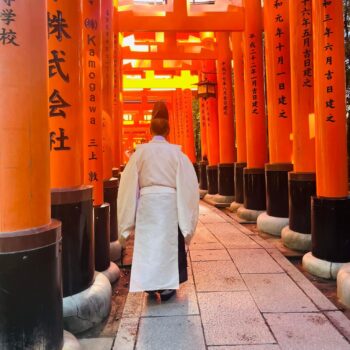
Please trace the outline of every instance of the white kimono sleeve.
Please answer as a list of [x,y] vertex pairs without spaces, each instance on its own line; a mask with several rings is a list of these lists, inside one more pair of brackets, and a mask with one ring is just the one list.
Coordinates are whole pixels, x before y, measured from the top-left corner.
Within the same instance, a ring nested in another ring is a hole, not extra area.
[[121,245],[124,246],[126,240],[134,229],[135,228],[136,212],[139,195],[138,173],[137,168],[135,154],[130,159],[121,175],[118,194],[117,205],[118,231],[118,238]]
[[179,226],[187,244],[189,244],[192,237],[195,231],[197,224],[199,212],[199,189],[197,177],[193,165],[187,156],[181,153],[178,166],[176,182],[177,190],[177,205]]

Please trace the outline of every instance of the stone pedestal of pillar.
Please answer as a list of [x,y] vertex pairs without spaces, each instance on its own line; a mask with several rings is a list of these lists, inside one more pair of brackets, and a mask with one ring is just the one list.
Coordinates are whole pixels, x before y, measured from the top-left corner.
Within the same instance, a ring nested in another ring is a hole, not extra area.
[[350,207],[350,198],[335,198],[313,197],[311,203],[311,223],[312,245],[312,252],[305,255],[303,259],[303,267],[310,273],[317,276],[330,279],[335,279],[338,271],[344,263],[350,262],[350,223],[349,219]]
[[39,348],[60,350],[63,342],[61,273],[61,224],[53,219],[50,225],[34,229],[4,233],[0,233],[0,348],[4,350],[23,349],[35,349]]
[[[108,282],[108,287],[104,286],[102,291],[101,279],[94,279],[95,267],[93,225],[92,186],[83,186],[74,188],[53,189],[51,193],[52,211],[52,216],[62,222],[63,291],[64,300],[63,305],[64,325],[65,329],[73,333],[78,333],[86,330],[96,324],[98,319],[101,322],[103,318],[108,316],[107,310],[111,304],[111,299],[108,293],[112,294],[109,280],[102,275]],[[86,298],[81,298],[81,295],[88,295],[91,301],[86,303]],[[93,305],[105,305],[104,309]],[[92,291],[98,289],[100,293],[93,293]],[[73,300],[74,308],[69,301],[69,300]],[[75,317],[72,316],[72,309],[75,313]]]
[[208,163],[207,161],[201,161],[199,164],[199,171],[200,175],[199,186],[200,190],[207,191],[208,189],[207,172],[206,170]]
[[207,173],[207,175],[208,193],[205,195],[204,200],[213,205],[213,200],[214,196],[218,193],[218,167],[215,165],[212,166],[208,165],[206,169]]
[[102,205],[94,208],[95,236],[95,270],[102,273],[113,283],[119,278],[120,274],[119,268],[115,263],[111,263],[110,254],[110,206],[107,202]]
[[218,194],[213,198],[216,203],[216,206],[221,207],[229,207],[232,202],[234,201],[235,197],[234,198],[235,193],[234,182],[234,164],[218,164]]
[[243,175],[244,173],[244,206],[240,207],[237,211],[237,215],[242,219],[253,222],[257,220],[258,216],[264,212],[266,207],[265,182],[265,174],[264,169],[256,168],[244,168]]
[[289,247],[289,248],[301,251],[311,251],[311,197],[316,194],[316,180],[315,173],[301,173],[289,172],[289,225],[282,230],[282,240],[285,246]]
[[235,212],[237,211],[239,207],[243,206],[244,198],[244,180],[243,169],[248,165],[245,163],[235,163],[234,166],[234,176],[235,196],[235,201],[231,203],[230,207],[230,211]]
[[338,272],[337,277],[337,295],[340,302],[349,308],[350,308],[350,263],[347,263],[342,266]]
[[266,214],[261,215],[257,220],[258,229],[271,235],[280,236],[283,228],[289,224],[289,209],[288,186],[288,173],[293,170],[292,164],[286,163],[281,163],[279,164],[265,164],[266,180]]
[[119,180],[113,177],[104,181],[104,201],[110,205],[110,261],[118,261],[120,258],[121,249],[118,248],[119,244],[117,243],[118,237],[118,233],[117,210],[117,200],[119,184]]
[[198,184],[200,180],[200,168],[198,163],[193,163],[193,164],[196,174],[198,180]]

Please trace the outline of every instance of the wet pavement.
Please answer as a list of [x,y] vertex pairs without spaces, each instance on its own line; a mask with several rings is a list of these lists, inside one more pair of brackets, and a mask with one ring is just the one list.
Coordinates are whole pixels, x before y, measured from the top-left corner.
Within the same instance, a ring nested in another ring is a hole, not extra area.
[[[334,283],[315,279],[311,281],[300,269],[300,254],[286,253],[293,260],[290,262],[278,248],[279,242],[263,236],[255,229],[254,225],[241,225],[232,216],[201,202],[200,211],[200,219],[195,236],[191,244],[188,261],[189,281],[183,284],[175,297],[166,302],[150,297],[143,293],[128,293],[129,269],[132,253],[132,242],[128,243],[121,280],[114,287],[113,305],[111,315],[103,326],[79,336],[83,349],[114,350],[235,350],[316,349],[350,349],[350,321],[337,302],[334,292]],[[323,294],[316,286],[324,287]]]

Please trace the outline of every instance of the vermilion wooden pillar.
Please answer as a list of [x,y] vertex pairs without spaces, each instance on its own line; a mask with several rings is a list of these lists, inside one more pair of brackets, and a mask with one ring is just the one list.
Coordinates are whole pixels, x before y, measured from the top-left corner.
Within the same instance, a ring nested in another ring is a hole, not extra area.
[[313,45],[312,22],[312,0],[305,3],[301,1],[289,1],[290,23],[291,80],[291,98],[293,129],[293,160],[294,172],[289,172],[289,227],[282,229],[282,239],[284,244],[293,249],[308,251],[311,249],[311,196],[315,195],[316,191],[315,164],[315,148],[314,135],[310,132],[313,127],[311,118],[314,114]]
[[[208,188],[207,179],[206,168],[208,164],[208,158],[207,135],[206,112],[206,102],[204,98],[199,98],[200,123],[201,148],[201,154],[202,158],[199,163],[199,167],[200,181],[199,179],[200,190],[203,191],[202,196],[206,194]],[[202,79],[202,74],[200,71],[199,77],[199,81],[203,80]]]
[[[31,2],[24,1],[0,2],[0,13],[12,14],[7,22],[2,15],[2,24],[3,38],[0,51],[0,84],[1,88],[0,103],[2,107],[0,113],[0,141],[1,145],[0,178],[0,338],[0,348],[4,350],[38,348],[58,350],[62,348],[63,340],[61,274],[61,224],[55,220],[51,220],[50,203],[50,162],[48,117],[47,60],[47,13],[46,0],[37,0],[34,7]],[[63,103],[58,98],[59,91],[52,91],[56,105]],[[60,113],[59,108],[53,108],[52,112]]]
[[[118,234],[117,213],[117,207],[118,179],[113,177],[112,173],[115,151],[114,145],[116,141],[115,134],[115,115],[113,111],[113,89],[114,85],[113,76],[114,50],[113,17],[114,11],[113,0],[102,0],[101,5],[102,50],[102,56],[101,60],[102,68],[102,131],[103,153],[103,168],[104,190],[104,201],[110,204],[110,242],[116,242]],[[115,260],[113,253],[110,259]]]
[[[218,113],[218,106],[217,97],[210,97],[205,101],[206,115],[207,134],[208,156],[207,177],[208,189],[208,195],[214,195],[218,193],[218,177],[217,166],[220,160],[219,151],[219,136]],[[217,84],[216,68],[215,61],[210,60],[202,61],[202,69],[203,79],[207,80],[215,85]]]
[[[316,172],[317,196],[312,198],[311,217],[312,252],[304,256],[303,265],[312,273],[316,274],[327,273],[327,278],[335,278],[334,274],[330,273],[330,267],[332,262],[344,263],[350,261],[350,230],[349,219],[350,201],[348,195],[347,155],[346,138],[345,80],[344,59],[343,14],[342,2],[330,0],[329,1],[313,0],[314,42],[315,113],[316,127]],[[315,264],[325,267],[322,272],[312,269]]]
[[83,26],[83,87],[84,143],[84,180],[85,184],[92,185],[93,189],[95,250],[95,267],[97,271],[107,271],[110,267],[110,204],[104,203],[103,186],[103,167],[102,144],[102,105],[101,52],[101,31],[100,0],[82,0],[83,23],[90,23],[90,25]]
[[289,0],[283,0],[276,2],[273,0],[268,0],[264,2],[264,17],[266,64],[267,94],[268,126],[269,152],[270,157],[269,162],[265,167],[266,185],[266,213],[260,216],[257,224],[259,229],[268,233],[275,235],[281,235],[281,231],[288,223],[289,208],[288,191],[288,172],[293,169],[292,163],[292,142],[291,138],[292,130],[291,87],[290,82],[289,17]]
[[193,164],[195,164],[196,160],[194,140],[193,116],[192,111],[192,93],[190,89],[185,89],[182,94],[183,98],[183,108],[184,136],[185,148],[185,152]]
[[235,104],[234,102],[235,110],[236,131],[237,153],[237,161],[235,164],[234,172],[235,186],[235,202],[229,207],[234,211],[238,209],[238,207],[242,205],[244,201],[244,193],[243,170],[247,165],[246,136],[245,109],[244,71],[243,48],[243,34],[239,32],[235,32],[231,34],[234,71],[234,92]]
[[234,200],[234,162],[236,161],[235,148],[234,121],[233,105],[232,74],[231,62],[232,60],[232,53],[229,44],[229,32],[218,32],[216,36],[218,48],[217,73],[218,108],[219,132],[220,163],[218,166],[218,195],[216,199],[220,203],[222,202],[228,205]]
[[[52,216],[62,221],[63,251],[63,296],[67,297],[81,292],[90,287],[94,280],[95,269],[94,260],[93,220],[92,186],[84,186],[83,165],[83,104],[81,63],[82,59],[82,17],[80,1],[61,1],[49,0],[48,9],[49,50],[48,54],[49,64],[49,93],[48,91],[51,161],[51,196]],[[57,21],[65,25],[57,27]]]
[[245,30],[243,35],[244,41],[244,60],[245,82],[245,104],[247,155],[247,168],[244,169],[244,206],[238,209],[239,216],[248,220],[256,220],[257,216],[266,208],[265,189],[265,180],[264,167],[267,157],[266,134],[265,102],[264,95],[263,61],[262,38],[262,12],[260,0],[244,0],[245,12]]

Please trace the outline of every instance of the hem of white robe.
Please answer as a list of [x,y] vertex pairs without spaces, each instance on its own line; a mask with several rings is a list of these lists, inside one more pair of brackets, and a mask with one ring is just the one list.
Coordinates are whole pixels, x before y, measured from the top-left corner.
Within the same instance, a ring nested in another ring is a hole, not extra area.
[[174,289],[178,290],[180,288],[180,284],[178,282],[177,284],[159,285],[153,285],[152,287],[148,288],[135,288],[131,286],[130,287],[129,292],[141,292],[155,290],[155,291],[160,290],[170,289]]

